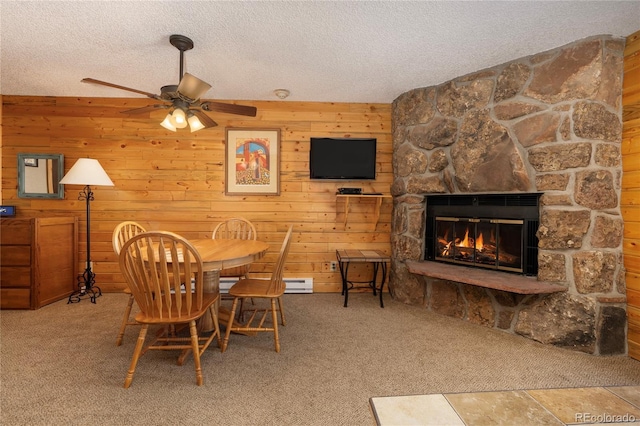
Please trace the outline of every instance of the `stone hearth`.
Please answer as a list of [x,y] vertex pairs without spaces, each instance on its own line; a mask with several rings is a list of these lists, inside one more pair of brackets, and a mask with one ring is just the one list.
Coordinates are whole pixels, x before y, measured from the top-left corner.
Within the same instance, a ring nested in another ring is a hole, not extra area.
[[[597,36],[461,77],[438,86],[414,89],[399,96],[393,103],[394,166],[391,289],[393,297],[406,303],[423,305],[428,310],[524,336],[540,342],[599,355],[626,354],[626,304],[622,250],[623,223],[620,212],[621,152],[621,101],[624,40],[605,36]],[[522,295],[414,274],[408,271],[404,260],[422,260],[424,251],[425,196],[431,194],[492,193],[542,192],[539,230],[538,279],[565,286],[568,291],[544,295]]]

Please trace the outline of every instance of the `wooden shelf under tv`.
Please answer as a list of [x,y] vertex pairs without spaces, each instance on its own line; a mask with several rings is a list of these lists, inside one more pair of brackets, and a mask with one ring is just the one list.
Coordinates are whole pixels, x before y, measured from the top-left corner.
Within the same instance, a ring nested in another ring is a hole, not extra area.
[[375,230],[380,216],[380,209],[384,198],[392,199],[392,195],[376,194],[368,194],[364,193],[362,194],[338,194],[335,196],[339,199],[344,197],[345,203],[344,230],[345,229],[348,221],[349,205],[350,199],[355,198],[375,198],[376,200],[374,215],[373,226],[372,230]]

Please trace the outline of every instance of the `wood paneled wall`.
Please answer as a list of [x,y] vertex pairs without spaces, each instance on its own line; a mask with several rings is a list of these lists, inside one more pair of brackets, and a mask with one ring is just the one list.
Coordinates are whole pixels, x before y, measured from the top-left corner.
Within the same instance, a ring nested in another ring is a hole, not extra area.
[[640,30],[627,38],[624,54],[623,107],[623,133],[622,140],[623,172],[621,200],[622,212],[625,225],[623,254],[626,271],[628,330],[628,350],[629,356],[640,360]]
[[[274,261],[289,223],[294,225],[293,241],[284,277],[314,279],[314,292],[338,292],[341,285],[339,272],[330,272],[330,262],[335,259],[335,250],[342,248],[380,249],[390,254],[391,199],[384,199],[377,229],[372,231],[375,199],[351,200],[347,226],[343,227],[345,202],[336,200],[335,191],[340,186],[362,187],[363,191],[389,193],[392,180],[391,104],[375,104],[283,102],[237,102],[258,107],[257,117],[251,118],[217,113],[210,114],[220,126],[191,134],[188,130],[170,132],[158,125],[167,111],[135,116],[124,116],[120,111],[153,103],[149,99],[4,96],[2,111],[2,204],[15,205],[19,217],[60,216],[74,215],[80,217],[79,260],[83,270],[86,257],[86,228],[85,203],[76,199],[81,187],[66,185],[64,200],[17,199],[17,153],[52,153],[65,155],[65,172],[81,157],[97,158],[115,183],[115,187],[94,187],[95,200],[91,204],[91,252],[97,284],[105,291],[121,291],[124,284],[111,243],[112,230],[120,222],[126,220],[138,221],[149,230],[170,230],[191,238],[210,237],[215,224],[227,217],[242,216],[254,222],[260,239],[271,244],[272,249],[262,261],[251,266],[255,276],[270,270],[268,264]],[[225,196],[225,127],[244,128],[281,128],[280,196]],[[310,181],[308,159],[310,137],[376,137],[378,142],[376,181]]]

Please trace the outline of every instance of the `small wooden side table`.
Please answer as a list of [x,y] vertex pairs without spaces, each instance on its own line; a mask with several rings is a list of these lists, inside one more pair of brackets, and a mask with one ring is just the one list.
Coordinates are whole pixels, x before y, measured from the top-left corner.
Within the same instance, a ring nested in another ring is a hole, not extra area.
[[[364,284],[373,289],[374,297],[378,291],[380,295],[380,305],[383,309],[383,294],[384,284],[386,280],[387,272],[387,265],[390,261],[390,257],[382,252],[377,250],[364,250],[350,249],[348,250],[336,250],[336,254],[342,279],[342,293],[345,297],[344,303],[344,307],[348,307],[348,293],[349,289],[358,288],[364,288],[364,286],[355,287],[355,284]],[[356,281],[348,280],[348,271],[350,263],[373,263],[373,276],[371,280],[367,281]],[[376,285],[378,270],[381,269],[382,275],[380,287]]]

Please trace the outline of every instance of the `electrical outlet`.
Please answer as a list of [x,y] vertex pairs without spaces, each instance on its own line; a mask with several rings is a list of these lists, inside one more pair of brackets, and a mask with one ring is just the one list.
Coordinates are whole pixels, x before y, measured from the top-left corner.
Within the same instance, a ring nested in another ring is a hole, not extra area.
[[330,269],[333,273],[334,272],[337,270],[337,261],[331,261],[330,265]]

